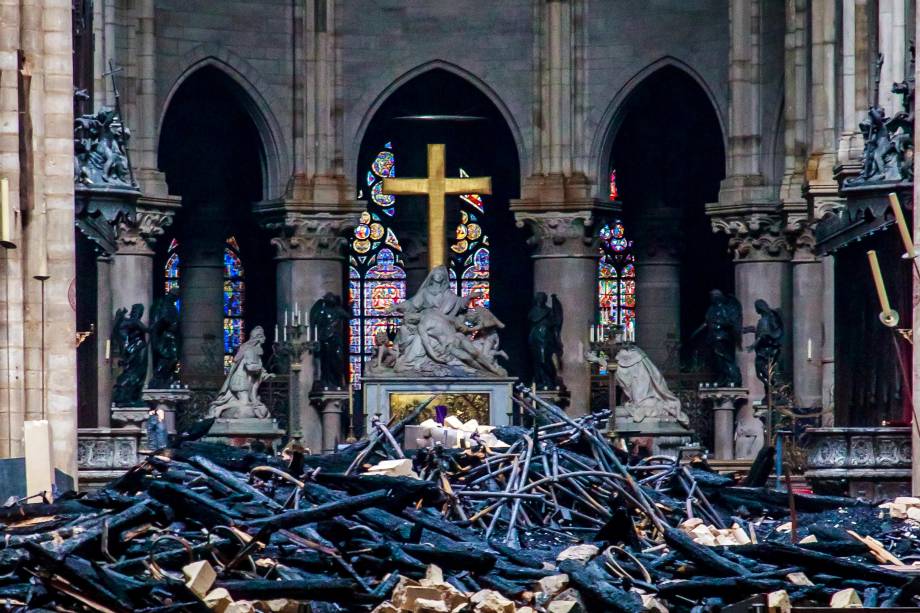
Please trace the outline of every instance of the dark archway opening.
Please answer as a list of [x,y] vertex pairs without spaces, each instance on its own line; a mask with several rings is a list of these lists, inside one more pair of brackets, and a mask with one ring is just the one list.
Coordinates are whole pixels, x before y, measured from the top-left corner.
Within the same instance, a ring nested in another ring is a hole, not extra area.
[[200,363],[182,363],[182,379],[194,388],[215,389],[223,379],[222,358],[222,328],[215,328],[215,319],[223,325],[225,302],[223,279],[211,279],[205,288],[200,277],[193,280],[191,267],[222,265],[229,238],[234,238],[244,273],[242,316],[244,335],[259,324],[269,331],[274,324],[275,276],[269,237],[259,226],[252,212],[252,204],[262,198],[266,151],[256,125],[246,107],[246,93],[226,74],[214,67],[204,67],[186,79],[173,96],[164,119],[160,139],[158,165],[165,174],[170,193],[181,196],[182,206],[166,235],[158,242],[154,273],[154,297],[161,296],[166,288],[164,269],[172,250],[178,254],[181,262],[179,282],[182,314],[192,318],[203,318],[201,339],[185,337],[184,343],[199,343],[208,346],[200,351],[182,349],[186,360]]
[[[690,336],[702,322],[709,302],[708,292],[715,288],[733,292],[733,268],[725,236],[713,234],[704,204],[716,201],[725,171],[724,141],[717,116],[707,95],[694,79],[678,68],[667,66],[650,75],[629,95],[612,149],[610,168],[615,169],[625,223],[633,238],[639,273],[643,272],[643,261],[660,260],[675,257],[679,264],[679,320],[670,351],[671,363],[661,365],[664,371],[695,371],[704,368],[698,345]],[[643,295],[636,296],[638,313],[637,324],[639,328],[650,323],[642,321]]]
[[[520,176],[518,152],[510,129],[498,108],[484,93],[465,79],[444,69],[433,69],[410,80],[385,100],[374,116],[365,133],[358,156],[357,181],[365,197],[369,199],[367,174],[375,158],[386,143],[390,143],[396,160],[397,177],[421,177],[426,175],[426,151],[428,143],[443,143],[446,147],[446,175],[457,177],[462,169],[470,176],[491,176],[493,194],[483,197],[484,209],[478,217],[484,233],[489,237],[490,265],[490,308],[507,326],[501,333],[502,346],[510,356],[505,365],[511,374],[528,381],[526,350],[526,327],[521,316],[529,306],[533,287],[532,268],[523,232],[516,227],[509,205],[510,200],[519,196]],[[392,227],[404,246],[427,233],[427,200],[423,197],[399,196],[391,219]],[[448,196],[446,232],[449,246],[456,243],[455,229],[461,220],[461,210],[472,210],[457,196]],[[423,268],[414,273],[409,271],[408,293],[412,295],[426,272],[424,252],[420,262],[408,264]],[[405,118],[422,115],[453,116],[474,116],[476,120]]]

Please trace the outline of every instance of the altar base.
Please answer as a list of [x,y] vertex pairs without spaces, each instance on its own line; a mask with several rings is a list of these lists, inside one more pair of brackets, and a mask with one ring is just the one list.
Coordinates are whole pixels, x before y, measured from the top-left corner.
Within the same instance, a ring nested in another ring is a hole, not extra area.
[[222,443],[238,447],[251,447],[255,442],[260,442],[272,450],[276,448],[278,442],[285,436],[285,432],[279,428],[276,420],[264,418],[230,418],[226,419],[216,419],[208,434],[203,440],[207,442]]
[[[373,418],[378,414],[382,422],[387,423],[393,415],[401,416],[433,395],[437,397],[428,405],[431,412],[439,404],[445,404],[451,408],[460,407],[459,417],[464,420],[474,418],[482,424],[498,426],[510,424],[512,415],[512,397],[515,378],[507,377],[381,377],[369,376],[363,379],[364,399],[364,410],[367,432],[371,431]],[[465,407],[469,409],[468,415],[461,413]],[[488,405],[488,411],[476,409]]]
[[627,415],[619,414],[626,411],[623,407],[617,407],[615,412],[616,416],[612,424],[608,422],[608,430],[613,426],[612,435],[618,438],[622,438],[627,442],[627,446],[632,442],[649,448],[651,455],[662,455],[678,459],[681,450],[693,442],[693,433],[674,420],[654,419],[646,419],[638,423]]

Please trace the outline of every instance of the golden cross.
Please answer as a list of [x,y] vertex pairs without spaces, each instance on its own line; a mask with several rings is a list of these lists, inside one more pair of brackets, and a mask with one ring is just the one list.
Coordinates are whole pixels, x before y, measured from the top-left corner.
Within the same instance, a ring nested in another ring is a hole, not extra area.
[[397,195],[428,195],[428,257],[429,271],[438,266],[446,264],[445,195],[482,194],[491,194],[491,177],[445,178],[445,144],[427,144],[427,160],[428,176],[424,178],[384,178],[382,190],[384,194]]

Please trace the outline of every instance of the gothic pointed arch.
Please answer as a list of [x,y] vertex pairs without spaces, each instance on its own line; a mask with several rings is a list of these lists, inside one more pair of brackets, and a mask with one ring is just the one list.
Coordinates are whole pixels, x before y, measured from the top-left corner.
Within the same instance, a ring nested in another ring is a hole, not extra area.
[[262,200],[280,197],[288,182],[291,167],[285,135],[273,109],[266,96],[271,94],[272,88],[255,68],[243,58],[222,46],[214,43],[206,43],[196,47],[182,58],[181,65],[185,67],[173,75],[170,86],[165,95],[157,127],[157,137],[158,149],[162,138],[163,127],[173,99],[187,81],[204,69],[216,69],[234,85],[230,90],[241,106],[245,108],[256,128],[261,142],[260,158],[262,166],[263,180]]
[[597,191],[596,196],[603,199],[607,198],[605,178],[608,174],[608,161],[619,130],[629,110],[631,95],[651,77],[663,69],[677,70],[684,74],[696,84],[708,100],[718,122],[723,141],[723,148],[727,149],[727,132],[725,128],[727,109],[725,104],[720,103],[721,98],[715,94],[715,90],[703,76],[690,65],[678,58],[668,55],[657,59],[635,73],[615,94],[608,103],[599,123],[591,145],[591,159],[594,160]]
[[[386,101],[409,82],[431,71],[444,71],[460,78],[481,92],[497,109],[511,133],[517,155],[518,163],[523,173],[530,169],[530,153],[525,146],[525,142],[515,116],[494,88],[474,73],[454,63],[439,59],[435,59],[418,65],[403,73],[392,81],[369,103],[353,136],[351,151],[359,151],[365,141],[368,129]],[[347,162],[346,170],[351,177],[360,170],[358,161],[351,156]]]

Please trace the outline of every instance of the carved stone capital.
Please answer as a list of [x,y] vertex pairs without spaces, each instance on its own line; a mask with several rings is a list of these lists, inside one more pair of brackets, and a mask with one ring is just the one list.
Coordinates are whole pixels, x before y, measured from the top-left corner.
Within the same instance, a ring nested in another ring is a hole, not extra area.
[[790,247],[793,250],[795,259],[815,259],[816,240],[814,232],[815,220],[809,219],[803,216],[798,216],[787,219],[786,229],[787,237]]
[[729,235],[729,248],[735,253],[735,259],[739,261],[772,260],[788,260],[790,256],[790,249],[782,217],[778,214],[766,213],[752,213],[711,217],[713,232]]
[[277,235],[270,242],[276,249],[276,259],[344,259],[343,252],[348,240],[347,235],[357,223],[359,218],[358,214],[308,213],[286,213],[281,217],[270,219],[262,224],[267,229]]
[[171,225],[173,218],[173,211],[157,210],[138,210],[131,214],[122,214],[116,219],[114,224],[117,253],[122,254],[153,255],[152,248],[157,238],[163,235],[167,227]]
[[527,243],[535,248],[535,254],[539,256],[551,255],[556,256],[586,256],[591,254],[596,241],[592,231],[594,217],[590,211],[580,211],[576,212],[515,212],[516,224],[519,228],[527,227],[533,232]]

